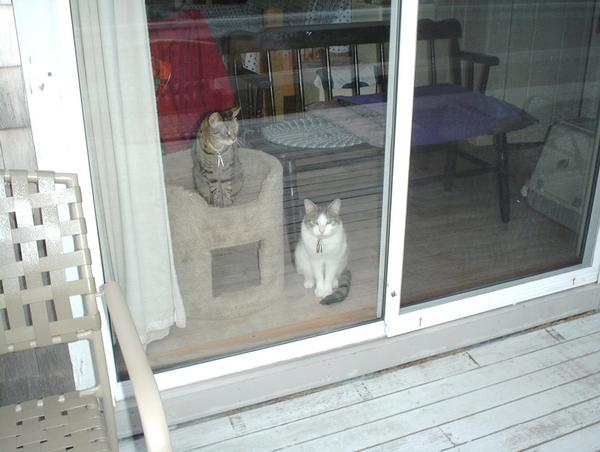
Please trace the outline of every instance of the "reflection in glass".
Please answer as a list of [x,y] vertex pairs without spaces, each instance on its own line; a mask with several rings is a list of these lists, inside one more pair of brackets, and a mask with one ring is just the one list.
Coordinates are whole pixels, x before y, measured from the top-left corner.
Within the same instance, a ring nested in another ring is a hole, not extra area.
[[156,368],[167,368],[194,361],[239,352],[375,320],[383,314],[378,292],[380,280],[379,258],[383,184],[385,116],[390,6],[353,0],[290,2],[250,0],[238,4],[209,2],[172,9],[171,2],[147,1],[148,27],[176,273],[187,316],[187,328],[173,328],[169,336],[148,345],[148,356]]
[[598,96],[598,35],[593,28],[594,1],[568,2],[452,2],[421,2],[419,19],[412,145],[402,295],[402,306],[570,266],[582,261],[596,164],[595,138]]

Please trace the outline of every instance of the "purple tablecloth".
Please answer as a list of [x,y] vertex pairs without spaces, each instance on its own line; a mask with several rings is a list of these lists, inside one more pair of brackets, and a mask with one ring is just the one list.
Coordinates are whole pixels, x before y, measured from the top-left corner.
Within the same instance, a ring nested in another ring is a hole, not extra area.
[[[413,110],[412,145],[428,145],[455,141],[485,135],[506,132],[523,128],[534,123],[535,119],[520,108],[491,96],[487,96],[478,92],[473,92],[456,85],[441,84],[443,85],[415,87]],[[384,122],[378,125],[376,135],[382,136],[373,142],[373,130],[363,131],[359,125],[360,121],[352,121],[349,115],[362,113],[358,109],[348,112],[325,114],[326,110],[319,109],[319,114],[335,124],[347,127],[374,145],[383,144]],[[385,115],[386,103],[382,93],[358,96],[341,96],[337,98],[338,104],[362,106],[370,111]]]

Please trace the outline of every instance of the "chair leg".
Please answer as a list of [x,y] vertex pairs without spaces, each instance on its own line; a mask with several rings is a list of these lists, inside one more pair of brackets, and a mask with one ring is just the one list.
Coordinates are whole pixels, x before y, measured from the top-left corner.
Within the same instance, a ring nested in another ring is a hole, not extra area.
[[496,165],[498,188],[500,210],[502,221],[507,224],[510,220],[510,203],[509,176],[507,148],[507,140],[505,132],[494,136],[494,140],[496,151]]
[[446,150],[446,155],[444,187],[445,191],[452,191],[453,183],[456,171],[456,165],[458,153],[458,147],[456,142],[454,142],[449,144],[450,147]]
[[301,216],[299,210],[299,204],[297,184],[297,177],[295,161],[291,160],[283,160],[284,198],[283,200],[286,220],[288,225],[287,229],[288,235],[288,244],[293,257],[294,250],[299,238],[301,226]]

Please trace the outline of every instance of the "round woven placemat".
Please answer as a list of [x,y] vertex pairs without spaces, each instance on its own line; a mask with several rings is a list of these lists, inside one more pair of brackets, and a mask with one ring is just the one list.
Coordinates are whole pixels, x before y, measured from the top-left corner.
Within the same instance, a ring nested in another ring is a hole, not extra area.
[[305,114],[303,118],[281,121],[271,124],[263,128],[263,136],[269,141],[273,143],[291,147],[312,148],[334,148],[354,146],[364,142],[358,137],[344,129],[319,118]]

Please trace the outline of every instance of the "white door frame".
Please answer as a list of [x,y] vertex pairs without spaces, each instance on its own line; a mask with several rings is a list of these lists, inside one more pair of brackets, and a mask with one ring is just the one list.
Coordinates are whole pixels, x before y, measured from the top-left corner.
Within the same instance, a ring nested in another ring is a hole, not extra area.
[[[390,68],[401,67],[402,71],[390,69],[390,79],[397,81],[389,96],[397,101],[388,105],[388,117],[395,119],[389,126],[386,145],[393,150],[385,164],[394,171],[386,173],[385,187],[391,186],[391,195],[384,189],[384,206],[390,206],[383,237],[388,236],[386,285],[381,288],[386,301],[384,320],[246,353],[156,374],[159,389],[164,390],[275,364],[372,340],[409,332],[598,281],[599,259],[596,221],[590,239],[594,244],[591,261],[587,264],[499,286],[414,307],[406,310],[400,309],[400,301],[409,163],[418,0],[403,0],[400,14],[398,2],[392,2],[391,36],[400,36],[399,40],[390,42]],[[80,180],[96,278],[101,278],[102,271],[83,121],[69,0],[13,0],[31,119],[31,125],[40,169],[77,173]],[[122,399],[132,396],[130,382],[116,383],[116,372],[112,366],[115,399]],[[105,330],[107,351],[112,352],[108,330]],[[87,367],[82,373],[88,375]]]

